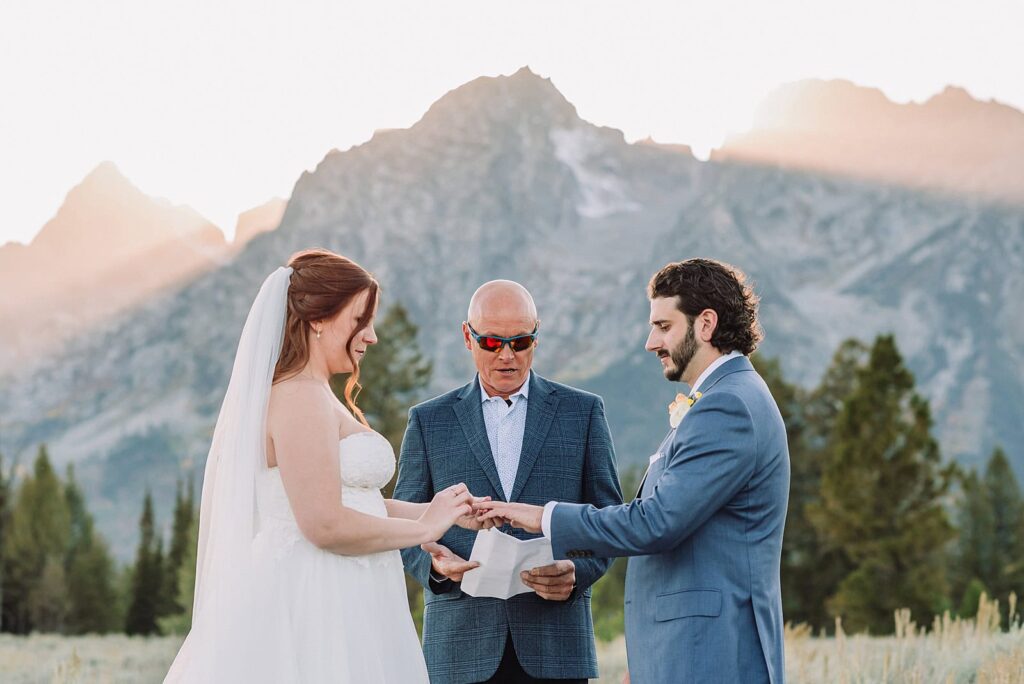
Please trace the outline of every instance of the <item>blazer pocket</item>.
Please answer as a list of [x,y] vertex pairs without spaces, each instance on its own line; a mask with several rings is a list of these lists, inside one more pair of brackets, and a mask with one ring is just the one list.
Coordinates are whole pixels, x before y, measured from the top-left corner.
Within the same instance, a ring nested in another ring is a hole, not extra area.
[[700,616],[707,617],[718,617],[721,613],[722,595],[720,590],[708,589],[694,589],[658,595],[656,600],[655,611],[655,620],[659,622],[672,620],[680,618]]

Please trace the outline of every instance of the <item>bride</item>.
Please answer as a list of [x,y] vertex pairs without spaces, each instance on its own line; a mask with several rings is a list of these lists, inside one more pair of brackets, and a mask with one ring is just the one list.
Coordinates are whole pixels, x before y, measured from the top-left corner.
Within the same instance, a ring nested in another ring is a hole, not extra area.
[[[321,249],[294,254],[287,268],[279,268],[264,281],[246,320],[208,457],[203,486],[192,627],[164,682],[348,682],[427,682],[427,673],[407,601],[400,549],[438,540],[453,523],[478,530],[467,488],[461,484],[439,492],[428,505],[383,499],[380,490],[394,475],[395,456],[386,438],[371,430],[353,398],[365,349],[377,341],[373,325],[380,288],[371,275],[353,261]],[[330,391],[328,380],[335,373],[350,373],[343,405]]]

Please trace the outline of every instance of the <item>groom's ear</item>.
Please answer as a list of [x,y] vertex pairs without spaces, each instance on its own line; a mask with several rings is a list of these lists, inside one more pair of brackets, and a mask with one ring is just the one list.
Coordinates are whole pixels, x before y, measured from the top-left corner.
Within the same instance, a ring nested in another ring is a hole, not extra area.
[[472,351],[472,342],[467,322],[464,321],[462,324],[462,329],[464,340],[464,345],[468,350]]
[[717,327],[718,319],[718,315],[716,311],[712,309],[705,309],[694,319],[695,335],[705,343],[710,343],[712,337]]

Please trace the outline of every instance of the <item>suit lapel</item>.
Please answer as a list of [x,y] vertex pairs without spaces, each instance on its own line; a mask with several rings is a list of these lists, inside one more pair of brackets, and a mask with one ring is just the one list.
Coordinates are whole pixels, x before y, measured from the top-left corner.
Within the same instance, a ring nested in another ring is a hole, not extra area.
[[526,422],[516,478],[509,501],[517,501],[523,490],[549,431],[558,403],[558,397],[549,383],[535,373],[531,373]]
[[475,380],[464,388],[459,396],[459,401],[454,404],[454,411],[460,424],[467,441],[478,463],[491,483],[498,497],[503,497],[503,490],[490,448],[482,412],[480,392],[478,380]]
[[[652,461],[649,465],[641,481],[634,498],[640,498],[641,496],[650,471],[654,464]],[[676,429],[674,427],[663,440],[656,453],[660,453],[671,440],[675,433]],[[667,457],[667,455],[662,455],[660,460]]]
[[[700,391],[702,395],[709,391],[723,378],[733,373],[741,371],[750,371],[754,370],[749,358],[745,356],[737,358],[731,359],[717,368],[709,375],[701,385]],[[637,499],[641,496],[651,468],[651,466],[649,466],[642,479],[636,494]],[[666,444],[674,435],[677,428],[671,430],[669,434],[659,447],[659,451],[664,448]]]

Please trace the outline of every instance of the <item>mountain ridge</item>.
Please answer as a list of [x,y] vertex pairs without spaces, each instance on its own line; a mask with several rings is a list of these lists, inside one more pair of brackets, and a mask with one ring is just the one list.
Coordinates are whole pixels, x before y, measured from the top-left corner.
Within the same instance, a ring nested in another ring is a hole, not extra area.
[[757,109],[752,130],[728,138],[710,157],[717,161],[734,161],[813,171],[1024,206],[1024,113],[997,100],[979,101],[962,88],[950,86],[921,103],[895,103],[881,91],[842,80],[825,81],[813,79],[783,85],[769,94]]
[[[474,81],[474,98],[463,97],[462,109],[436,108],[428,125],[379,133],[362,145],[328,153],[315,170],[298,178],[278,230],[257,236],[231,261],[103,326],[46,366],[3,378],[4,454],[24,458],[44,440],[59,465],[71,461],[96,505],[101,526],[124,553],[144,488],[152,488],[162,512],[173,502],[173,481],[202,465],[245,314],[263,278],[298,249],[321,246],[347,255],[372,270],[383,285],[383,307],[400,301],[420,328],[420,345],[435,367],[430,394],[464,384],[474,373],[458,332],[469,297],[478,284],[493,278],[516,278],[534,293],[543,323],[535,370],[604,395],[621,464],[641,463],[664,430],[664,407],[676,391],[643,348],[648,314],[644,288],[651,274],[668,261],[702,255],[737,264],[751,276],[761,297],[766,355],[779,357],[787,377],[804,385],[816,384],[839,340],[893,331],[932,408],[944,454],[967,465],[979,463],[996,442],[1005,445],[1018,472],[1024,470],[1024,433],[1011,408],[1024,404],[1024,323],[1011,315],[1024,290],[1024,213],[1016,209],[802,171],[698,160],[677,150],[625,142],[622,133],[570,117],[539,76],[524,73]],[[524,99],[552,97],[529,106],[505,101],[522,90]]]

